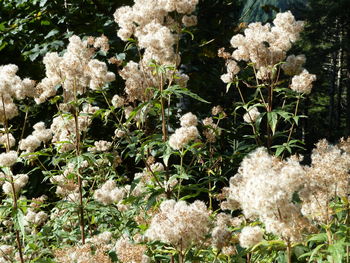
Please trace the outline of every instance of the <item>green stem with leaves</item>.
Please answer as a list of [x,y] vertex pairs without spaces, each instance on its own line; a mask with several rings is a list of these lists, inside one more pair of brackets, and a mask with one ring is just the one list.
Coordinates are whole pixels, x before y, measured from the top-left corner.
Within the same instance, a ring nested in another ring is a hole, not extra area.
[[166,142],[167,140],[168,135],[167,132],[167,127],[165,113],[165,105],[163,95],[163,73],[161,73],[160,78],[160,89],[161,101],[160,99],[161,105],[161,110],[162,122],[162,126],[163,142]]
[[[291,139],[292,133],[294,129],[295,123],[296,123],[294,119],[291,127],[292,128],[290,128],[286,144],[287,146],[288,144]],[[300,98],[302,97],[298,96],[295,109],[294,113],[293,118],[296,117],[299,109]],[[284,152],[282,155],[282,160],[284,156]]]
[[[180,153],[180,173],[182,173],[183,167],[183,160],[185,153],[181,148]],[[182,182],[182,178],[180,178],[178,189],[177,199],[180,199],[180,195]]]
[[[254,123],[251,123],[251,124],[253,131],[255,140],[257,145],[259,146],[261,145],[258,134],[257,133]],[[244,99],[243,95],[239,86],[237,84],[237,89],[239,93],[241,100],[243,104],[247,104],[246,103]],[[252,119],[250,115],[249,111],[247,112],[250,118],[251,119]]]
[[[267,114],[268,114],[272,112],[273,104],[272,106],[273,100],[273,88],[270,84],[268,87],[268,97]],[[269,152],[272,145],[272,132],[271,127],[268,121],[267,122],[267,148]]]
[[81,232],[81,238],[82,244],[85,244],[85,230],[84,213],[83,194],[82,179],[80,173],[80,165],[79,161],[80,153],[80,141],[79,118],[79,110],[77,97],[76,86],[74,82],[74,111],[75,133],[75,146],[77,161],[77,178],[78,182],[79,200],[78,213],[80,221],[79,223]]

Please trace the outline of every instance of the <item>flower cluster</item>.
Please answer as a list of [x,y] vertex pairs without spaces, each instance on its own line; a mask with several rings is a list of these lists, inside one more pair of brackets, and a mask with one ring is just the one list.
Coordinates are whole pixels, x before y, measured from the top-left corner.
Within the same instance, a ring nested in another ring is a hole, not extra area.
[[286,75],[292,76],[297,75],[301,73],[303,69],[302,66],[306,61],[306,59],[305,55],[301,54],[303,55],[296,55],[298,56],[293,55],[289,55],[286,60],[285,62],[281,67]]
[[350,164],[349,150],[350,140],[348,137],[347,141],[343,139],[338,145],[330,145],[326,140],[322,140],[316,144],[316,147],[313,151],[311,156],[312,162],[311,166],[306,168],[306,182],[304,189],[301,190],[299,194],[302,201],[302,213],[315,220],[326,223],[330,219],[333,212],[330,210],[329,205],[331,201],[335,196],[343,197],[348,196],[350,175],[349,176]]
[[249,226],[247,226],[243,228],[239,236],[239,240],[241,247],[246,248],[252,247],[253,246],[257,244],[263,240],[263,230],[258,226],[253,226],[255,227]]
[[104,62],[92,58],[95,52],[95,47],[106,48],[106,42],[104,38],[98,39],[94,43],[91,38],[84,41],[74,34],[69,40],[66,53],[61,57],[57,52],[50,52],[46,54],[43,60],[46,71],[46,76],[36,87],[36,93],[35,101],[38,103],[43,103],[48,98],[56,94],[56,85],[62,85],[64,92],[65,102],[72,101],[76,95],[85,93],[88,88],[95,90],[99,89],[104,85],[114,80],[115,78],[115,74],[108,71],[107,66]]
[[208,117],[202,120],[203,125],[207,128],[203,131],[203,135],[204,135],[208,142],[214,143],[216,140],[217,135],[220,135],[220,130],[217,124],[213,121],[212,117]]
[[33,126],[34,130],[32,134],[27,137],[19,142],[19,149],[21,150],[25,150],[27,154],[33,152],[40,146],[42,142],[46,143],[51,140],[52,136],[52,131],[49,129],[45,129],[45,124],[42,122],[38,122],[40,123],[37,123]]
[[300,207],[292,202],[293,194],[299,191],[305,183],[306,173],[304,168],[299,164],[298,160],[292,158],[286,161],[281,160],[268,154],[264,148],[259,148],[248,155],[242,162],[237,174],[230,179],[230,187],[224,190],[228,197],[221,205],[223,209],[230,209],[234,210],[240,207],[247,218],[256,219],[258,218],[265,224],[266,230],[280,236],[286,240],[301,240],[303,231],[309,230],[311,226],[308,220],[302,216]]
[[118,31],[118,36],[124,41],[126,41],[133,36],[137,37],[139,46],[144,50],[144,61],[147,62],[151,60],[155,60],[161,64],[174,64],[176,57],[173,46],[174,46],[178,37],[176,32],[172,32],[171,28],[178,27],[175,20],[168,14],[175,11],[181,15],[185,15],[182,20],[186,26],[195,25],[197,19],[193,16],[187,16],[195,10],[198,0],[179,0],[135,0],[132,7],[127,6],[117,9],[114,15],[115,21],[121,27]]
[[99,140],[101,141],[95,141],[94,143],[94,147],[90,147],[89,146],[88,151],[96,153],[97,152],[105,152],[109,151],[112,145],[112,144],[113,143],[109,142],[103,140]]
[[182,149],[183,148],[191,141],[196,139],[199,135],[197,128],[197,117],[193,114],[190,112],[184,115],[180,118],[180,122],[182,127],[175,130],[175,133],[171,135],[169,139],[169,143],[170,147],[176,150]]
[[0,245],[0,263],[5,263],[9,261],[9,259],[13,257],[13,254],[15,250],[15,247],[8,245]]
[[[195,10],[198,0],[180,0],[135,0],[133,7],[125,6],[117,9],[114,15],[115,21],[119,26],[118,35],[124,42],[133,36],[137,39],[138,46],[143,52],[141,61],[137,63],[133,61],[129,61],[125,67],[120,72],[120,76],[126,81],[125,86],[128,101],[132,102],[137,100],[142,101],[148,100],[152,94],[150,87],[159,87],[159,81],[153,72],[153,68],[148,64],[152,61],[159,65],[173,65],[178,66],[180,62],[180,58],[173,48],[179,39],[179,30],[182,24],[173,19],[169,13],[174,12],[179,13],[185,26],[191,26],[196,24],[196,17],[190,14]],[[185,86],[189,77],[174,69],[166,73],[162,81],[161,86],[167,80],[176,81],[180,86]]]
[[94,194],[94,199],[100,202],[105,205],[116,203],[120,202],[124,198],[128,191],[126,188],[121,188],[117,187],[115,181],[111,180],[108,180],[108,181],[104,183],[101,187],[102,188],[97,189]]
[[[260,22],[250,23],[244,31],[244,35],[240,34],[233,36],[230,42],[232,46],[237,49],[231,55],[223,50],[219,51],[219,56],[225,58],[228,72],[221,77],[224,83],[228,83],[233,81],[234,77],[240,70],[240,69],[236,62],[243,61],[252,63],[258,78],[263,80],[268,79],[273,79],[273,68],[276,64],[285,60],[287,51],[291,48],[293,42],[299,39],[299,35],[304,26],[304,21],[296,21],[294,17],[290,11],[282,13],[278,13],[273,21],[273,26],[268,23],[264,25]],[[299,74],[301,65],[305,62],[305,57],[302,55],[297,57],[293,56],[287,58],[287,63],[282,67],[286,72],[286,74]]]
[[248,109],[246,113],[243,116],[244,121],[247,123],[252,123],[256,122],[256,121],[260,115],[260,112],[259,112],[257,107],[253,107],[249,109]]
[[17,152],[12,150],[12,151],[7,152],[5,153],[1,153],[0,156],[0,166],[6,167],[10,167],[16,163],[18,156]]
[[55,251],[55,260],[60,263],[74,262],[79,263],[90,263],[94,262],[105,263],[113,263],[108,254],[109,246],[99,243],[101,244],[95,244],[92,246],[89,244],[82,245],[78,245],[71,247],[61,248]]
[[47,220],[48,216],[44,211],[35,212],[33,209],[29,209],[28,208],[27,213],[24,219],[25,219],[25,225],[31,224],[36,225],[41,225]]
[[20,100],[29,97],[34,97],[35,93],[34,89],[35,83],[34,81],[27,78],[23,79],[16,75],[18,68],[15,64],[9,64],[8,65],[0,66],[0,123],[4,123],[5,119],[9,120],[18,115],[18,111],[17,107],[14,102],[14,98]]
[[299,93],[311,94],[312,85],[312,81],[313,83],[316,79],[316,77],[314,74],[310,74],[306,69],[302,69],[304,70],[298,75],[296,75],[292,78],[291,89]]
[[9,149],[13,147],[14,146],[15,146],[16,141],[14,137],[11,133],[0,133],[0,144],[2,144],[5,148],[9,148]]
[[110,243],[112,239],[112,233],[108,231],[105,231],[99,234],[86,239],[87,244],[88,243],[95,244],[101,244],[106,245]]
[[[75,197],[79,190],[77,185],[72,175],[76,176],[76,172],[77,172],[74,164],[72,163],[68,163],[62,174],[53,176],[50,179],[51,183],[55,184],[57,185],[56,194],[60,196],[64,197],[71,201],[75,201]],[[86,168],[88,165],[87,161],[85,161],[80,164],[80,168]]]
[[[164,171],[164,167],[162,163],[157,162],[155,163],[151,163],[148,167],[144,168],[142,172],[136,173],[133,180],[138,181],[138,182],[136,186],[132,191],[132,195],[136,196],[140,196],[145,193],[146,193],[147,189],[147,185],[153,184],[152,185],[156,186],[156,182],[154,180],[154,176],[160,177],[158,176]],[[166,189],[174,187],[177,183],[176,179],[171,180],[170,178],[168,182],[164,182],[165,186]]]
[[[58,152],[66,152],[74,149],[75,136],[76,132],[75,121],[73,118],[69,118],[62,116],[64,115],[59,115],[53,119],[52,123],[50,128],[53,134],[52,142],[58,147]],[[84,104],[83,108],[78,117],[78,128],[79,132],[83,132],[87,130],[92,120],[92,116],[99,108],[95,106],[88,104]]]
[[198,200],[193,203],[188,205],[185,201],[166,200],[161,203],[159,213],[154,216],[150,225],[145,234],[150,240],[158,240],[172,245],[178,249],[187,249],[191,244],[201,242],[209,230],[209,223],[210,225],[209,212],[206,206],[203,202]]
[[223,249],[224,247],[228,247],[230,243],[230,241],[232,234],[228,227],[232,225],[232,218],[230,215],[223,213],[219,213],[216,218],[216,222],[215,226],[212,231],[211,236],[211,242],[212,246],[219,250]]
[[[6,180],[2,186],[2,188],[5,194],[9,195],[13,195],[13,191],[15,191],[16,195],[27,183],[29,178],[27,174],[19,174],[12,176],[3,175],[4,179]],[[11,180],[13,180],[13,184],[12,185]]]
[[128,236],[124,235],[118,239],[116,243],[114,248],[117,254],[119,260],[124,263],[130,263],[128,262],[139,263],[150,263],[150,259],[145,253],[148,248],[144,245],[133,243],[129,240]]

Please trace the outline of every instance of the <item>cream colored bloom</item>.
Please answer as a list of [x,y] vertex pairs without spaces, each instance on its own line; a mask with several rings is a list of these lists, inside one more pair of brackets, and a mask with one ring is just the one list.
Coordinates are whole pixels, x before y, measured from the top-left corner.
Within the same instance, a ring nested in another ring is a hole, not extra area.
[[244,121],[248,123],[253,123],[257,120],[260,115],[260,112],[259,112],[257,107],[253,107],[249,109],[243,116]]

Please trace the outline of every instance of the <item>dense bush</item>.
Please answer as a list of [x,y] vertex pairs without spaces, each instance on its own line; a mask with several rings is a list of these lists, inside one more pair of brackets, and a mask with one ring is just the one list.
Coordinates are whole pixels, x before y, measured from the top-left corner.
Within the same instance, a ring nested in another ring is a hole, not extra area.
[[[349,196],[350,139],[342,139],[334,145],[322,140],[317,143],[309,158],[303,158],[305,142],[299,123],[307,118],[300,110],[300,105],[311,92],[316,77],[303,67],[307,56],[290,54],[292,47],[300,38],[305,22],[296,20],[290,11],[277,14],[272,23],[251,23],[237,28],[226,48],[220,48],[209,76],[213,84],[221,80],[226,86],[226,97],[233,96],[232,102],[224,105],[209,105],[210,96],[198,90],[200,62],[207,63],[203,57],[193,61],[187,53],[196,34],[205,36],[196,25],[201,14],[197,14],[198,0],[136,0],[128,6],[119,7],[113,15],[118,27],[118,40],[110,41],[105,35],[79,36],[68,32],[65,36],[69,42],[66,49],[60,53],[63,42],[50,52],[42,51],[45,73],[39,82],[17,76],[19,69],[15,64],[0,65],[0,121],[2,125],[0,140],[3,150],[0,154],[0,182],[2,186],[0,214],[1,221],[0,262],[266,262],[349,262]],[[125,48],[119,51],[113,44],[125,41]],[[40,53],[26,53],[32,61],[39,57]],[[33,1],[34,5],[46,6],[46,1]],[[61,31],[52,28],[47,38]]]

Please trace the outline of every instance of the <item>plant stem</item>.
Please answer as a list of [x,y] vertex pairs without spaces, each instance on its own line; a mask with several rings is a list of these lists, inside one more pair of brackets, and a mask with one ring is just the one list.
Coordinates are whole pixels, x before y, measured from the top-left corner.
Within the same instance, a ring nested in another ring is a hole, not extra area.
[[[82,244],[85,244],[85,239],[84,212],[83,200],[82,185],[82,179],[79,172],[79,160],[78,162],[78,166],[77,170],[79,194],[79,207],[78,211],[80,220],[80,224],[81,236]],[[75,140],[76,153],[77,159],[80,155],[80,136],[78,118],[78,112],[76,108],[74,116],[75,123],[76,141]]]
[[[183,165],[183,160],[184,154],[182,150],[180,150],[180,168],[182,173]],[[177,199],[181,198],[180,197],[181,187],[182,182],[182,178],[180,178],[178,189]]]
[[292,259],[291,254],[292,256],[291,244],[289,240],[287,242],[287,249],[286,247],[287,251],[287,263],[292,263]]
[[[28,113],[29,111],[27,107],[26,109],[25,117],[24,119],[22,129],[21,136],[19,141],[21,141],[23,139],[25,131],[26,123],[27,123]],[[19,146],[18,144],[17,152],[19,152]]]
[[[268,98],[267,113],[268,113],[272,112],[273,94],[273,88],[270,84],[268,87]],[[267,148],[269,153],[270,151],[270,150],[272,142],[272,131],[268,121],[267,122]]]
[[[328,246],[332,245],[333,244],[333,240],[331,231],[330,230],[330,226],[329,222],[327,222],[326,231],[327,236],[328,240]],[[332,256],[332,260],[331,263],[335,263],[335,261],[333,257]]]
[[75,137],[76,135],[75,143],[77,162],[78,165],[77,170],[77,174],[79,197],[79,202],[78,213],[80,221],[79,224],[80,224],[81,236],[82,244],[85,244],[85,233],[84,216],[83,195],[82,183],[82,179],[80,175],[80,170],[79,172],[80,166],[79,160],[80,152],[80,141],[79,120],[79,111],[77,97],[76,84],[74,81],[74,110],[75,132]]
[[[295,123],[295,122],[294,120],[290,129],[286,144],[288,145],[289,142],[291,138]],[[297,116],[298,109],[299,107],[300,98],[299,95],[296,103],[296,107],[295,110],[294,115],[293,117]],[[284,156],[284,152],[282,155],[282,160]]]
[[250,263],[252,261],[250,260],[251,256],[250,258],[251,254],[249,253],[247,253],[246,260],[247,258],[247,263]]
[[[346,206],[347,210],[346,220],[345,223],[347,227],[347,232],[346,230],[347,236],[346,234],[347,239],[346,237],[346,241],[348,244],[350,234],[349,228],[350,218],[350,210],[349,201],[350,201],[348,197],[347,198],[347,202]],[[349,245],[347,245],[346,248],[346,263],[349,263],[350,262],[349,259],[350,249]]]
[[[256,131],[255,125],[256,124],[252,123],[251,124],[253,131],[255,140],[257,145],[259,146],[262,144],[260,144],[258,135]],[[239,90],[240,97],[242,101],[242,103],[246,104],[245,100],[244,99],[243,95],[240,88],[238,87],[240,86],[237,86],[238,92]],[[247,111],[249,118],[252,119],[250,115],[249,111]]]
[[163,142],[166,142],[167,140],[167,129],[165,113],[165,108],[163,94],[163,73],[161,73],[160,78],[160,85],[161,103],[161,110],[162,122],[162,126]]

